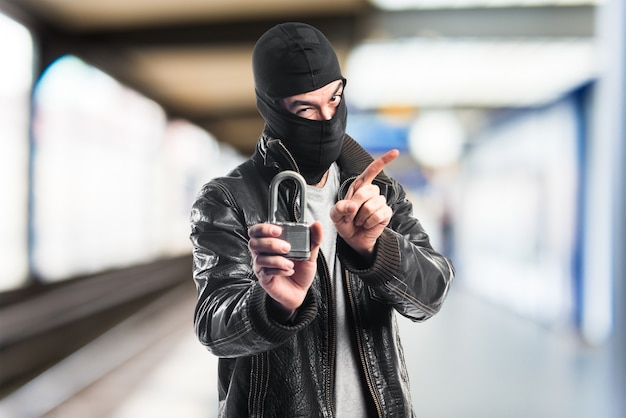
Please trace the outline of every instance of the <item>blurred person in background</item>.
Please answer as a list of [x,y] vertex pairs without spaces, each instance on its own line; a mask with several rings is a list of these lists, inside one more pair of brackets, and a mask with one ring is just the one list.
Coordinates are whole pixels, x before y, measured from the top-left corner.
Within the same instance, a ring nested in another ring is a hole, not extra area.
[[[414,416],[407,373],[393,310],[417,322],[426,320],[439,311],[453,279],[453,268],[449,260],[435,251],[418,220],[412,216],[412,207],[402,186],[381,170],[399,154],[395,149],[375,160],[345,133],[347,110],[343,95],[346,84],[335,52],[326,37],[316,28],[300,23],[284,23],[271,28],[257,40],[252,59],[258,109],[266,122],[253,156],[225,177],[214,179],[203,187],[192,208],[191,226],[194,260],[193,273],[198,292],[194,323],[199,341],[218,357],[219,417],[326,417]],[[315,220],[310,226],[311,257],[303,261],[285,258],[290,244],[279,238],[281,227],[268,223],[269,184],[275,175],[284,170],[298,171],[306,180],[308,198],[305,207],[299,207],[298,188],[285,186],[279,191],[278,219],[295,221],[302,217]]]

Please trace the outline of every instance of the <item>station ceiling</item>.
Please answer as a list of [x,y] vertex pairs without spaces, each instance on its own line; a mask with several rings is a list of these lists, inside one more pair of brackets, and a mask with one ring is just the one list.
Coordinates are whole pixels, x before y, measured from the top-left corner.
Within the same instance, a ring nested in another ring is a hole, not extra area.
[[315,25],[325,33],[336,48],[341,61],[345,62],[348,52],[363,39],[415,36],[426,34],[473,37],[528,36],[542,37],[594,36],[594,7],[590,5],[564,7],[509,7],[490,9],[457,9],[385,12],[375,9],[368,0],[317,0],[313,2],[284,0],[0,0],[0,10],[24,24],[34,33],[40,59],[39,72],[61,55],[73,54],[103,70],[121,82],[161,104],[170,116],[185,118],[205,128],[219,140],[246,154],[251,152],[263,125],[255,106],[250,57],[256,39],[271,26],[284,21],[302,21]]

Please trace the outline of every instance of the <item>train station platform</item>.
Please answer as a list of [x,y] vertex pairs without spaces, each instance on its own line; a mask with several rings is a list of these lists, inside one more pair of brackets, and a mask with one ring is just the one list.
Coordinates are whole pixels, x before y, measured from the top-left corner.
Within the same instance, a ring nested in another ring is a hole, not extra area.
[[[440,314],[425,323],[415,324],[399,317],[412,387],[413,400],[417,416],[427,418],[545,418],[624,418],[623,363],[611,345],[599,348],[586,347],[572,334],[547,329],[495,306],[490,305],[458,288],[453,290]],[[217,417],[216,377],[217,359],[203,348],[193,334],[192,325],[195,291],[190,287],[183,286],[172,291],[7,397],[0,404],[0,416],[21,418],[30,417],[196,418]]]

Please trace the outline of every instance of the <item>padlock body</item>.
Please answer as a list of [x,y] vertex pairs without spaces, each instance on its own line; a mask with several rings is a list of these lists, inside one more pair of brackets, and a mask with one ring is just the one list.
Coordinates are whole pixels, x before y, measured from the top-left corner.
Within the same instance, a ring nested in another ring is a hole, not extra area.
[[285,222],[278,222],[275,224],[282,228],[282,233],[280,238],[290,243],[291,248],[289,253],[286,254],[285,257],[298,260],[310,259],[310,233],[309,226],[303,223]]

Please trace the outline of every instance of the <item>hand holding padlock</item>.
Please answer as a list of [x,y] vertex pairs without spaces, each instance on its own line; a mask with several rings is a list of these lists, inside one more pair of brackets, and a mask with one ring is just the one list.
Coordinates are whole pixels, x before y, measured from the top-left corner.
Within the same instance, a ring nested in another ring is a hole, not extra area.
[[[269,222],[261,223],[251,226],[248,230],[249,239],[248,246],[252,259],[252,268],[260,284],[270,297],[276,302],[277,310],[282,312],[279,316],[286,321],[303,302],[314,279],[317,269],[317,258],[322,239],[322,226],[319,221],[315,221],[308,225],[310,258],[304,259],[287,258],[292,246],[282,238],[284,234],[284,227]],[[269,218],[273,217],[271,208]],[[277,181],[283,181],[279,177]],[[273,207],[278,205],[274,202]]]

